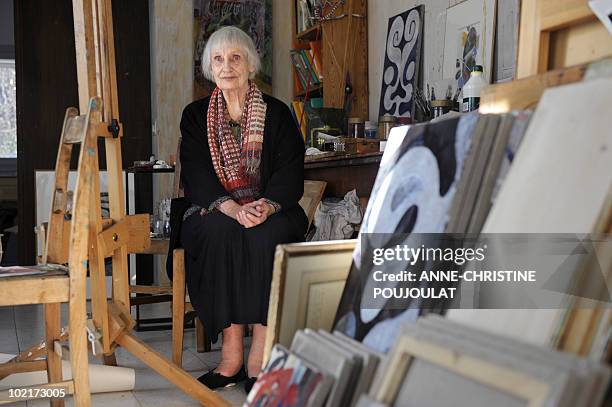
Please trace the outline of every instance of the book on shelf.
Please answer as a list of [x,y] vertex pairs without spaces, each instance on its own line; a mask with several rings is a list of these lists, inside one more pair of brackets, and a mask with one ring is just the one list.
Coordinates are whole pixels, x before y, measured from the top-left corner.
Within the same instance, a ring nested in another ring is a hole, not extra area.
[[293,69],[293,76],[295,93],[298,94],[303,94],[305,91],[304,87],[303,87],[300,78],[299,80],[299,76],[295,69]]
[[314,69],[311,69],[310,65],[306,56],[304,50],[297,49],[291,51],[290,54],[293,65],[298,74],[300,80],[304,89],[309,89],[321,83],[316,76]]
[[297,74],[301,84],[304,89],[308,88],[309,83],[308,76],[306,76],[304,67],[302,66],[302,62],[298,52],[296,50],[292,50],[290,53],[291,60],[294,67],[294,69]]
[[307,129],[306,122],[306,116],[304,113],[304,103],[298,100],[294,100],[292,103],[292,108],[295,114],[296,122],[304,140],[306,140]]
[[321,49],[321,40],[316,41],[310,41],[309,46],[310,44],[310,49],[315,69],[318,74],[319,79],[322,81],[324,76],[322,56]]
[[316,69],[315,68],[312,56],[311,50],[309,49],[303,49],[301,50],[300,50],[302,57],[310,72],[315,85],[317,85],[321,83],[320,77]]

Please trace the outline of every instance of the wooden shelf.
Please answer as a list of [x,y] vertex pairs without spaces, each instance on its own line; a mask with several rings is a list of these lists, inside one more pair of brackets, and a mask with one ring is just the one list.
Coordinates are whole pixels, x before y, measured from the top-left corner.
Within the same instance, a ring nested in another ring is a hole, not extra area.
[[[323,98],[323,106],[331,108],[337,108],[350,107],[347,117],[369,117],[367,27],[367,18],[340,18],[318,23],[301,32],[296,32],[296,26],[300,15],[296,1],[292,1],[293,34],[292,50],[312,49],[314,42],[319,66],[316,69],[323,79],[323,85],[312,86],[309,92],[309,96]],[[334,16],[347,15],[351,13],[366,16],[368,0],[347,0],[342,2],[334,12]],[[298,73],[291,59],[293,72],[293,98],[297,101],[303,101],[306,96]],[[348,77],[351,81],[353,89],[351,95],[346,95],[344,84]]]
[[[308,92],[308,94],[309,98],[316,97],[320,97],[322,93],[323,88],[323,84],[322,83],[317,85],[310,88]],[[295,95],[296,98],[302,98],[306,96],[306,92],[305,91]]]
[[313,41],[317,40],[320,36],[320,32],[321,26],[320,24],[316,24],[306,30],[301,32],[296,35],[296,39],[299,41]]

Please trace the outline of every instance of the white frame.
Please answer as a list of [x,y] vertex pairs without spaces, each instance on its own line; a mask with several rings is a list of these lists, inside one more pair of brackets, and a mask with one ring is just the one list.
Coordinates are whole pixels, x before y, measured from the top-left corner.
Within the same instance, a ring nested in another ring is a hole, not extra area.
[[[483,66],[484,70],[484,78],[487,83],[491,83],[493,64],[493,53],[496,24],[496,0],[468,0],[448,8],[446,15],[445,37],[444,41],[443,74],[444,79],[452,79],[456,85],[454,78],[456,56],[456,38],[451,31],[452,27],[459,28],[472,25],[478,21],[482,26],[481,34],[481,39],[478,45],[478,55],[475,63]],[[442,97],[444,89],[440,89],[438,95]]]
[[389,361],[377,388],[370,394],[376,401],[391,405],[399,393],[401,386],[413,360],[419,359],[444,368],[452,372],[526,401],[529,407],[542,407],[549,393],[550,386],[546,383],[512,369],[506,368],[454,350],[445,348],[431,343],[406,336],[399,338],[389,356]]

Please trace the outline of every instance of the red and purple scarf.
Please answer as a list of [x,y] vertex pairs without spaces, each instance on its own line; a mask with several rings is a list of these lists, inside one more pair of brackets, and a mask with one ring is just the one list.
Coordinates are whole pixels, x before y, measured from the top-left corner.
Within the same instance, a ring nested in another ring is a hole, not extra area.
[[262,93],[254,83],[250,82],[240,123],[240,129],[242,137],[241,144],[234,136],[230,127],[225,100],[221,90],[217,87],[212,93],[207,113],[208,140],[214,169],[222,185],[231,197],[238,203],[242,205],[255,200],[261,196],[260,185],[260,167],[263,142],[266,108]]

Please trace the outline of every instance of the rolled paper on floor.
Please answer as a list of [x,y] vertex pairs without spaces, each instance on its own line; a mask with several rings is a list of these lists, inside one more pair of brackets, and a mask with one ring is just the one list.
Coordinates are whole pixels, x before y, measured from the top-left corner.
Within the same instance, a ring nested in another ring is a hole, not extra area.
[[[91,393],[100,393],[130,391],[134,389],[135,385],[135,371],[131,368],[119,367],[94,364],[89,364],[90,389]],[[30,386],[47,383],[47,375],[46,370],[33,372],[12,374],[0,381],[0,390],[4,390],[11,388]],[[62,359],[62,364],[63,380],[70,380],[72,376],[70,362]],[[4,354],[0,353],[0,363],[6,362],[16,355]]]

